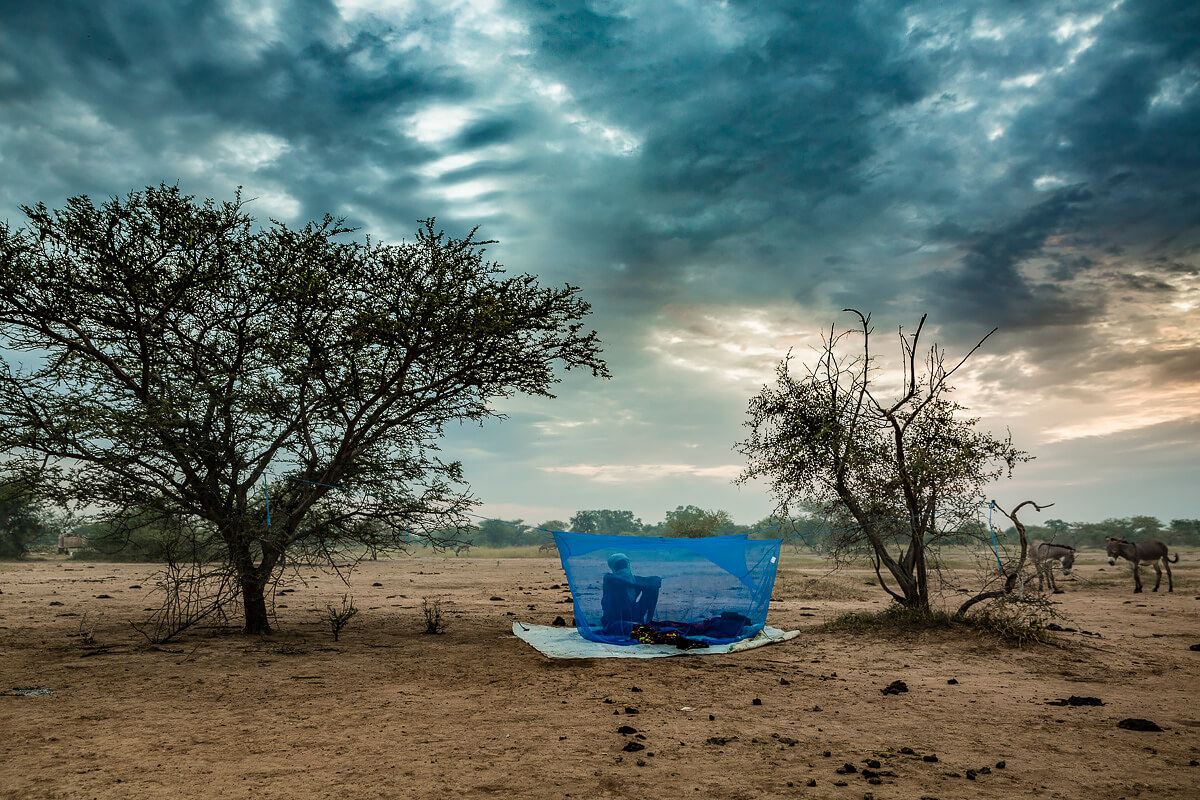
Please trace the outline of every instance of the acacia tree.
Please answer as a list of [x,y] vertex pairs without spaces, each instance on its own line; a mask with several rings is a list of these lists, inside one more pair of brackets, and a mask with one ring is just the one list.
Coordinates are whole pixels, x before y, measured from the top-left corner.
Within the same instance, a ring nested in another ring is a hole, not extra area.
[[900,604],[923,612],[930,609],[929,573],[938,542],[948,536],[961,534],[983,500],[982,488],[1030,457],[1012,445],[1010,436],[1001,439],[976,428],[978,419],[960,416],[964,409],[951,400],[950,378],[995,330],[952,366],[947,366],[943,349],[935,344],[920,358],[924,316],[911,336],[900,330],[900,385],[895,397],[885,400],[875,357],[870,350],[871,318],[851,309],[860,325],[841,331],[831,327],[814,362],[798,375],[793,373],[790,353],[777,367],[775,386],[765,386],[748,404],[750,436],[735,446],[749,461],[738,482],[761,478],[768,480],[781,517],[806,506],[849,528],[833,535],[838,554],[864,552],[872,559],[881,587]]
[[445,425],[499,418],[492,401],[519,393],[550,397],[557,366],[608,377],[596,334],[581,327],[589,308],[572,285],[550,289],[527,274],[510,276],[483,257],[485,241],[447,236],[426,219],[413,241],[394,245],[338,239],[352,230],[330,216],[294,230],[277,221],[259,229],[242,209],[242,202],[197,201],[163,184],[95,206],[87,197],[72,198],[62,210],[25,206],[26,229],[0,224],[0,344],[12,352],[0,372],[0,442],[8,471],[37,482],[42,494],[64,503],[98,506],[110,526],[157,518],[173,521],[197,553],[218,550],[239,590],[248,634],[270,631],[264,590],[277,577],[286,554],[332,555],[345,545],[402,547],[410,531],[449,545],[472,503],[459,462],[439,459],[437,446]]

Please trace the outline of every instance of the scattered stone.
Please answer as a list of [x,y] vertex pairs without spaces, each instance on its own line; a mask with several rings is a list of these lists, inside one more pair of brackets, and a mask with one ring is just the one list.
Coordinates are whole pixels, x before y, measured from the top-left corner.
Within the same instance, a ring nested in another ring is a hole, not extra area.
[[867,767],[874,769],[878,769],[881,767],[881,763],[877,760],[873,759],[868,759],[864,761]]
[[847,782],[843,781],[836,781],[832,784],[835,786],[844,787],[849,785]]
[[870,780],[879,778],[879,773],[870,769],[863,769],[861,773],[864,779]]
[[712,745],[723,746],[733,741],[736,741],[738,737],[734,736],[727,737],[723,736],[714,736],[707,739],[707,743]]
[[376,582],[371,585],[374,587],[381,587],[384,585],[383,584],[379,582]]
[[18,696],[31,697],[51,695],[54,694],[54,690],[42,687],[15,687],[10,691],[0,692],[0,695],[11,696]]
[[713,714],[709,714],[709,720],[711,721],[715,721],[715,717]]
[[635,762],[637,766],[642,767],[646,766],[646,762],[642,759],[638,758]]
[[762,706],[762,702],[760,698],[754,698],[752,701],[752,705],[758,706]]
[[909,755],[914,755],[915,751],[910,747],[905,746],[900,748],[899,753]]
[[812,778],[811,778],[807,781],[806,786],[811,787],[815,787],[817,784],[816,780]]
[[62,606],[65,604],[59,601],[52,601],[48,604],[51,606]]
[[639,731],[631,726],[623,725],[617,728],[617,732],[621,734],[634,734]]
[[1006,761],[1002,760],[998,761],[995,765],[997,769],[1005,769],[1006,767]]
[[818,705],[814,705],[811,710],[811,711],[815,713],[823,711],[822,710],[822,708]]
[[[790,685],[790,681],[784,678],[780,678],[780,685]],[[1200,646],[1197,646],[1192,649],[1200,649]]]
[[824,750],[822,754],[825,758],[831,757],[831,751],[829,750]]
[[873,785],[882,785],[882,779],[878,777],[874,777],[867,780],[868,784]]
[[112,599],[112,596],[107,594],[96,595],[96,599]]
[[633,686],[630,690],[633,692],[642,692],[643,690],[637,686]]
[[977,774],[984,775],[991,774],[991,767],[985,766],[977,770]]
[[922,757],[923,762],[935,763],[939,761],[938,757],[934,754],[928,754]]
[[566,627],[566,622],[562,616],[556,616],[552,622],[552,626],[559,627]]
[[852,764],[848,763],[844,763],[843,766],[836,769],[835,772],[839,774],[853,774],[858,772],[857,768]]
[[949,685],[956,685],[959,683],[957,679],[953,678],[952,678],[947,681],[948,686]]
[[965,777],[969,780],[975,781],[977,774],[975,770],[971,769],[967,769],[965,773]]
[[1073,695],[1066,699],[1060,699],[1046,702],[1047,705],[1076,707],[1081,706],[1103,706],[1104,704],[1098,697],[1076,696]]
[[1193,759],[1189,762],[1189,766],[1200,766],[1200,761],[1195,760],[1197,759]]
[[499,596],[491,596],[489,599],[492,601],[502,601],[505,599]]
[[1117,727],[1120,728],[1134,731],[1157,732],[1161,732],[1162,728],[1152,721],[1140,718],[1126,718],[1117,723]]
[[793,739],[789,737],[778,737],[779,742],[784,745],[791,747],[798,745],[798,740]]
[[624,714],[631,715],[640,713],[638,709],[631,707],[624,707]]
[[963,776],[959,773],[955,772],[947,772],[943,774],[947,777],[957,778],[961,778]]
[[645,749],[645,745],[638,742],[630,741],[623,746],[622,750],[628,752],[637,752]]
[[884,695],[908,692],[909,690],[905,682],[901,680],[894,681],[885,688],[881,690]]
[[1194,651],[1200,651],[1200,643],[1196,644],[1194,644],[1189,647],[1189,650]]
[[129,586],[129,589],[140,589],[144,588],[140,585],[133,585]]

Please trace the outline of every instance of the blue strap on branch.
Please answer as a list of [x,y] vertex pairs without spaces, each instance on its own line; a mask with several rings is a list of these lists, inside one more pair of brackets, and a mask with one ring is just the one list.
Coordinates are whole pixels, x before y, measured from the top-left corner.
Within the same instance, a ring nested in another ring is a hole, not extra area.
[[992,511],[997,507],[994,500],[990,502],[989,511],[989,516],[988,525],[992,540],[993,546],[993,551],[996,558],[998,570],[1003,574],[1003,570],[998,551],[998,547],[995,534],[995,529],[992,523]]

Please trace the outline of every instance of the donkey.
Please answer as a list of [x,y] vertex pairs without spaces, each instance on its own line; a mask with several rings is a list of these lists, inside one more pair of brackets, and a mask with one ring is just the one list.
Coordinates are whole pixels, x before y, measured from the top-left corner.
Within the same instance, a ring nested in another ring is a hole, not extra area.
[[1135,581],[1134,593],[1141,593],[1143,589],[1140,574],[1140,566],[1146,564],[1153,565],[1157,575],[1156,583],[1152,591],[1157,592],[1161,583],[1162,567],[1166,569],[1169,587],[1168,591],[1173,593],[1173,582],[1169,564],[1178,562],[1180,554],[1176,553],[1173,560],[1169,559],[1167,545],[1159,540],[1147,540],[1130,542],[1123,538],[1106,537],[1106,550],[1109,564],[1114,566],[1118,557],[1132,562]]
[[557,553],[557,548],[554,542],[548,542],[540,545],[538,549],[539,550],[539,554],[544,553]]
[[470,554],[471,546],[470,544],[461,544],[456,546],[454,550],[456,557],[464,553],[468,555]]
[[1075,557],[1075,551],[1073,547],[1065,545],[1035,540],[1030,547],[1030,556],[1038,576],[1039,582],[1039,590],[1043,590],[1043,584],[1048,585],[1052,593],[1056,594],[1064,592],[1057,587],[1053,573],[1053,562],[1057,560],[1061,562],[1064,575],[1070,575]]

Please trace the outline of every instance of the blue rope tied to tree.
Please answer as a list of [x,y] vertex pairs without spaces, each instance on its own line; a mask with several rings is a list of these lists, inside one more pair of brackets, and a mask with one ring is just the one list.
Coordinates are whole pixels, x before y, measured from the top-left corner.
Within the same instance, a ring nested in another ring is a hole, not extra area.
[[1003,570],[998,552],[998,547],[995,535],[995,529],[992,524],[992,512],[996,507],[995,501],[991,501],[989,508],[989,516],[988,525],[993,544],[993,551],[996,558],[998,570],[1003,574]]

